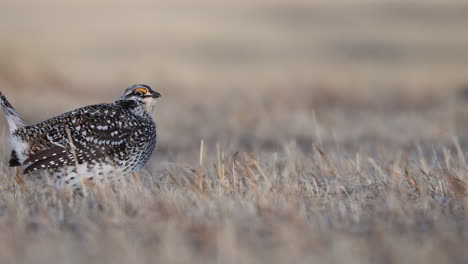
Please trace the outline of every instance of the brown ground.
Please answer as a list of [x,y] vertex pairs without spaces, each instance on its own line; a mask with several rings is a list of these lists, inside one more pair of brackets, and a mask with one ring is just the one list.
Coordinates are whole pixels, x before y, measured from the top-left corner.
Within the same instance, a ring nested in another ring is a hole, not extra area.
[[[282,0],[234,1],[116,1],[0,0],[0,89],[31,124],[80,106],[114,100],[128,85],[144,82],[163,94],[155,114],[159,131],[157,151],[148,165],[126,188],[97,190],[78,200],[51,188],[36,188],[27,178],[24,185],[15,178],[13,170],[6,167],[8,154],[6,121],[2,118],[0,193],[0,263],[425,263],[463,263],[467,262],[466,244],[468,233],[464,207],[468,202],[464,190],[468,170],[464,156],[468,147],[468,4],[464,1],[379,1],[363,0],[331,1]],[[199,152],[202,139],[204,144],[202,161]]]

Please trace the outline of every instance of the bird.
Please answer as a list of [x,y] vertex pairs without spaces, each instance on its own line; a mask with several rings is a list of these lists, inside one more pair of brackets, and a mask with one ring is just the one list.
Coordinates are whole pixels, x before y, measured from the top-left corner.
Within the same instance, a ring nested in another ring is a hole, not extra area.
[[156,101],[161,95],[149,86],[142,84],[137,84],[126,88],[123,95],[110,103],[95,104],[73,110],[33,125],[28,125],[0,91],[0,102],[9,127],[9,144],[12,150],[9,162],[10,167],[19,167],[23,174],[47,174],[54,186],[81,193],[84,182],[94,183],[110,181],[115,182],[140,169],[146,164],[152,155],[156,145],[157,139],[156,124],[152,117]]

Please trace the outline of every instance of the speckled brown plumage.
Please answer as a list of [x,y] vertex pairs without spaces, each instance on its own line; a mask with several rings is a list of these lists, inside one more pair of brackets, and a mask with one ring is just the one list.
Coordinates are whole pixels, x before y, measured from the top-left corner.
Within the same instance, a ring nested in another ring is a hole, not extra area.
[[125,175],[142,167],[148,161],[152,154],[156,143],[156,126],[151,116],[155,100],[161,95],[146,85],[135,85],[126,89],[125,94],[112,103],[93,105],[74,110],[34,125],[27,126],[4,96],[0,96],[2,106],[10,127],[10,143],[12,151],[10,166],[20,166],[24,169],[24,173],[32,173],[38,171],[47,171],[52,177],[55,185],[70,187],[74,190],[80,190],[80,177],[92,180],[105,180],[107,174],[116,174]]

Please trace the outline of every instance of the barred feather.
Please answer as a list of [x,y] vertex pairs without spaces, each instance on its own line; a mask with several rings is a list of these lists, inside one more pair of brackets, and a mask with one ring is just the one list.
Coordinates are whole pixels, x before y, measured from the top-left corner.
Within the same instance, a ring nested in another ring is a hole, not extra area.
[[18,143],[13,148],[12,158],[10,162],[12,166],[22,164],[25,173],[41,170],[49,171],[61,184],[64,177],[63,182],[68,185],[77,186],[76,175],[79,169],[85,170],[91,180],[96,173],[101,175],[108,171],[119,172],[125,174],[140,168],[146,163],[152,154],[156,143],[156,126],[150,115],[153,108],[154,99],[161,95],[145,85],[136,85],[128,88],[122,97],[112,103],[93,105],[77,109],[28,127],[11,106],[4,96],[0,94],[2,105],[12,128],[10,139]]

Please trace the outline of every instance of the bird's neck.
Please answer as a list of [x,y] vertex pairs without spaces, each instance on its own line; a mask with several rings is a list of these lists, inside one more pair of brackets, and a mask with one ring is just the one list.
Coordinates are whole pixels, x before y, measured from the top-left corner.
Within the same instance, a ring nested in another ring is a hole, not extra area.
[[147,110],[148,110],[146,104],[144,103],[133,100],[119,100],[119,99],[115,101],[115,103],[128,110],[135,115],[140,116],[148,116],[149,114]]

